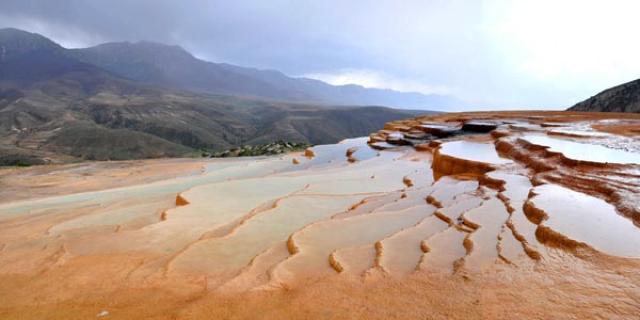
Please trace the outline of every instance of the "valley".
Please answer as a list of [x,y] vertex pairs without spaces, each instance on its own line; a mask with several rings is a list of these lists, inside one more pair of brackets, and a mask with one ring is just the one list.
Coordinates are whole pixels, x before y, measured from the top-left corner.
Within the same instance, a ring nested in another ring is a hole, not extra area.
[[[343,88],[308,79],[294,79],[274,71],[264,71],[201,61],[180,47],[142,42],[135,44],[114,44],[85,49],[67,49],[41,35],[16,29],[0,29],[0,47],[3,53],[0,59],[0,166],[28,165],[77,162],[85,160],[120,160],[196,156],[203,152],[212,153],[244,145],[259,145],[281,140],[291,142],[318,144],[334,143],[346,138],[366,135],[389,121],[432,112],[382,107],[384,103],[396,107],[408,106],[392,96],[403,97],[404,93],[352,87]],[[354,97],[349,97],[351,89],[355,90]],[[310,94],[318,90],[322,95]]]

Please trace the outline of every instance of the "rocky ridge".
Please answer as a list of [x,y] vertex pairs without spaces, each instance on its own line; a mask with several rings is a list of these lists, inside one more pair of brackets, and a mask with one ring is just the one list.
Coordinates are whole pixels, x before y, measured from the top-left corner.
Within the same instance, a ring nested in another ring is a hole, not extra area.
[[583,101],[576,104],[568,109],[570,111],[607,112],[621,112],[640,113],[640,78],[605,90]]

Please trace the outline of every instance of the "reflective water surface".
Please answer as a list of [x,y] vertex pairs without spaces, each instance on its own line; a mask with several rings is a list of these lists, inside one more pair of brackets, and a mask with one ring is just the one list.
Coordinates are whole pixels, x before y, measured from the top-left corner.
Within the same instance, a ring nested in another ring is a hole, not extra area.
[[549,151],[561,153],[567,158],[575,160],[602,163],[630,164],[640,164],[640,153],[631,152],[609,148],[599,145],[587,143],[583,143],[540,135],[536,135],[528,134],[521,138],[532,144],[549,147]]

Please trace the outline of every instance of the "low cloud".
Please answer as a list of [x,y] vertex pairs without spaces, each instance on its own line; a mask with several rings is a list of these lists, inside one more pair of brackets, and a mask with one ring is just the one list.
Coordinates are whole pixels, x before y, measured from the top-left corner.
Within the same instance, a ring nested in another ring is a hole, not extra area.
[[482,108],[565,108],[608,87],[640,77],[640,47],[636,34],[640,27],[640,20],[634,17],[640,9],[638,0],[486,0],[478,1],[456,0],[382,0],[373,2],[365,0],[327,0],[323,1],[259,0],[182,0],[71,0],[61,1],[39,0],[2,0],[0,4],[0,27],[16,27],[45,35],[67,47],[82,47],[109,41],[132,41],[145,40],[180,45],[189,51],[214,62],[226,62],[244,66],[279,70],[289,75],[302,75],[336,84],[353,83],[365,86],[428,93],[445,93]]
[[302,77],[320,80],[333,85],[339,85],[356,84],[368,88],[374,88],[389,89],[404,92],[416,92],[426,94],[453,95],[455,91],[446,86],[440,85],[432,85],[406,79],[395,77],[381,72],[370,70],[346,69],[334,72],[305,74]]

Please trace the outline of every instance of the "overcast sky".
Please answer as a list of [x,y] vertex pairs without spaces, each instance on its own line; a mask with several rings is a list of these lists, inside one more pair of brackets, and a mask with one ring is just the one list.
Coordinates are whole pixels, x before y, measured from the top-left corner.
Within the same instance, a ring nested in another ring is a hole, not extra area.
[[291,76],[307,76],[337,84],[354,83],[366,86],[451,95],[463,101],[472,109],[565,108],[610,86],[640,78],[640,42],[637,34],[640,29],[640,1],[606,0],[599,1],[581,0],[456,0],[389,1],[331,0],[168,1],[160,0],[75,0],[57,1],[1,0],[0,5],[0,27],[15,27],[42,34],[67,47],[84,47],[110,41],[129,41],[146,40],[180,45],[202,59],[261,68],[277,69]]

